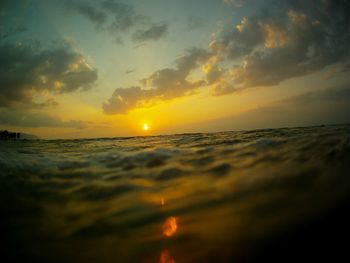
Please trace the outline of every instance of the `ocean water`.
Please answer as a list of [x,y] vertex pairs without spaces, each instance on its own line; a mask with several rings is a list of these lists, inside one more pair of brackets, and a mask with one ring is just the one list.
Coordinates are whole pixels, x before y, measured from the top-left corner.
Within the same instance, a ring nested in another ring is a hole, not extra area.
[[159,262],[163,263],[188,262],[291,262],[323,258],[335,262],[342,257],[348,257],[348,241],[342,241],[344,237],[349,238],[350,178],[350,125],[273,129],[251,131],[140,137],[73,140],[46,140],[0,141],[0,191],[2,247],[2,262],[12,262],[19,259],[26,262]]

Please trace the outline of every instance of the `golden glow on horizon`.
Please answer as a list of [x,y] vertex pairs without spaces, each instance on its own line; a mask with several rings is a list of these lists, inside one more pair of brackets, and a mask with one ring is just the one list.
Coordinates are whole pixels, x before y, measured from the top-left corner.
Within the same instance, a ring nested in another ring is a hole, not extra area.
[[[68,122],[71,120],[79,120],[86,124],[85,129],[78,129],[74,127],[58,127],[55,129],[44,127],[26,127],[19,129],[15,127],[7,126],[3,128],[18,130],[21,132],[34,134],[42,138],[52,139],[59,138],[90,138],[124,136],[142,136],[150,134],[167,134],[200,131],[207,127],[201,125],[209,121],[229,117],[233,115],[240,115],[248,110],[256,108],[256,105],[262,106],[267,105],[273,101],[296,95],[303,90],[312,91],[320,79],[320,75],[315,75],[308,83],[314,84],[306,87],[301,84],[300,80],[293,80],[267,90],[261,89],[248,89],[243,93],[239,93],[225,96],[215,97],[210,97],[210,90],[205,90],[200,94],[194,94],[193,96],[183,97],[161,103],[152,107],[136,109],[131,111],[127,114],[119,115],[107,115],[102,112],[98,105],[93,105],[93,96],[90,94],[84,94],[78,99],[69,94],[63,94],[55,99],[60,105],[56,107],[52,107],[50,111],[50,116],[55,117],[63,121]],[[144,124],[148,124],[149,130],[145,131],[143,128]],[[244,123],[236,129],[244,127]],[[275,100],[270,100],[273,95]],[[289,87],[295,87],[293,90]],[[74,111],[70,110],[74,107]],[[255,119],[249,121],[257,121]]]

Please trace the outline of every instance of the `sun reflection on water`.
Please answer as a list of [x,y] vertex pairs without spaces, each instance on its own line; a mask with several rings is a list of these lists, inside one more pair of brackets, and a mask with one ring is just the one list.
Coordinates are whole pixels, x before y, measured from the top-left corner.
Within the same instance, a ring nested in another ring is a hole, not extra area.
[[177,222],[177,218],[173,217],[169,217],[165,222],[163,225],[163,233],[166,237],[170,237],[174,235],[177,232],[178,226]]
[[160,255],[160,258],[159,263],[175,263],[175,262],[174,258],[173,258],[168,250],[163,250]]
[[[166,219],[162,227],[163,227],[163,235],[167,237],[171,237],[172,236],[177,232],[178,226],[177,218],[173,216],[171,216]],[[175,263],[175,260],[167,249],[161,250],[159,262],[162,263]],[[160,203],[160,204],[162,207],[166,204],[165,199],[166,198],[161,198]]]

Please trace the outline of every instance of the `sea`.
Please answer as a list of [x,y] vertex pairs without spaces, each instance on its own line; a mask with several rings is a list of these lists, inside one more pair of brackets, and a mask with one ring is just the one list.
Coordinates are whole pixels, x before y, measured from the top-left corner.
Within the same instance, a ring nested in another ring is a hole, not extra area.
[[137,137],[63,140],[26,140],[0,141],[0,219],[2,246],[1,244],[0,262],[156,262],[162,263],[201,262],[315,262],[321,259],[331,262],[349,262],[350,186],[350,125],[322,126],[211,133],[201,133]]

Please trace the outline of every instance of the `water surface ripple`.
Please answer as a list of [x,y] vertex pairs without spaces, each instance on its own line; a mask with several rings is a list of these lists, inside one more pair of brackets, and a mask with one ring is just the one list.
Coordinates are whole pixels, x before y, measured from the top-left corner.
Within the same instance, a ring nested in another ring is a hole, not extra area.
[[347,248],[340,240],[340,236],[349,234],[347,210],[350,196],[350,125],[318,127],[271,129],[242,132],[227,132],[207,134],[192,134],[146,137],[64,140],[0,141],[0,184],[1,224],[5,238],[5,259],[12,260],[19,259],[40,262],[256,262],[265,260],[285,262],[293,262],[303,257],[311,260],[316,258],[344,256]]

